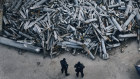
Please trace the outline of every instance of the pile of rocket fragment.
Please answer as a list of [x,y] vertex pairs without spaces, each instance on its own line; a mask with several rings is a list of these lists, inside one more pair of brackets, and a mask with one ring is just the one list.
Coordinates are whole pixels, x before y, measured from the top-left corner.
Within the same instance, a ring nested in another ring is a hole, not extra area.
[[111,49],[115,47],[117,47],[121,45],[121,41],[123,41],[126,39],[133,37],[137,37],[137,31],[134,29],[138,29],[135,27],[138,26],[140,21],[139,6],[139,2],[131,0],[122,0],[124,1],[118,0],[100,0],[96,2],[92,0],[18,0],[12,3],[7,3],[4,5],[3,28],[3,37],[0,37],[0,43],[31,51],[36,52],[44,52],[44,55],[50,55],[51,57],[56,56],[61,52],[65,51],[70,51],[74,54],[77,52],[79,52],[87,54],[93,59],[95,59],[96,54],[100,54],[101,58],[106,59],[110,58],[108,52],[107,54],[107,49]]

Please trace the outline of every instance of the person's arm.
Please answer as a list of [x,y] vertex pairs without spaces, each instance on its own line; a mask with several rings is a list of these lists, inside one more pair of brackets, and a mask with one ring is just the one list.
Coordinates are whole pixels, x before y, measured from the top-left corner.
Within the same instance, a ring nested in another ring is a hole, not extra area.
[[82,63],[83,68],[85,68],[85,67]]
[[62,68],[62,59],[60,62]]
[[76,65],[75,63],[74,68],[76,68],[77,64]]
[[63,61],[60,61],[60,65],[61,63]]
[[68,69],[68,64],[66,62],[66,66]]

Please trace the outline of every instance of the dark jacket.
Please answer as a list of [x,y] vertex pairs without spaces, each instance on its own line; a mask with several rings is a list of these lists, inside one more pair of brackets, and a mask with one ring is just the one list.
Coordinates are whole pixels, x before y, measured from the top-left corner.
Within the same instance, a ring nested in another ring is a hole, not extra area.
[[74,67],[77,68],[75,70],[76,72],[80,72],[84,70],[83,69],[86,67],[82,64],[80,63],[77,63],[77,65],[76,63]]
[[66,61],[65,60],[61,60],[60,63],[62,68],[68,68],[68,65]]

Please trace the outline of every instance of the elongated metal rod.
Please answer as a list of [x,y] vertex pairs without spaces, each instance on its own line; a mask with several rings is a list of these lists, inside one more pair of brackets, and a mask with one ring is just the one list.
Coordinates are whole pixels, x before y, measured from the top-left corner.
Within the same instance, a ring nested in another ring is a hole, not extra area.
[[123,29],[126,30],[126,27],[130,22],[136,15],[138,11],[137,7],[135,10],[134,8],[134,10],[126,21],[123,25]]
[[[4,16],[3,15],[3,21],[6,26],[8,23],[9,25],[9,23],[6,17]],[[2,17],[2,13],[0,16]],[[1,20],[2,20],[1,18],[0,21]],[[2,21],[1,21],[1,22],[2,22]]]
[[136,21],[140,29],[140,13],[138,12],[137,11],[136,20]]
[[111,5],[107,6],[110,8],[112,8],[118,7],[125,4],[123,3],[116,3],[118,4],[113,5],[115,4]]
[[138,50],[140,53],[140,28],[138,28],[138,33],[136,34],[138,34],[137,38],[138,46]]
[[[4,10],[0,9],[0,33],[2,30],[2,23],[3,11]],[[6,25],[8,21],[6,19]]]
[[17,4],[14,9],[14,10],[18,10],[20,7],[22,3],[22,0],[19,0]]
[[120,38],[128,38],[133,37],[137,37],[137,34],[123,34],[125,35],[120,34],[119,37]]
[[78,0],[74,0],[75,5],[78,5]]
[[120,25],[115,19],[114,17],[111,17],[114,24],[119,31],[123,31],[123,30]]
[[131,8],[132,10],[132,2],[133,1],[129,0],[129,2],[125,11],[125,14],[123,15],[128,16],[128,14],[130,10]]
[[32,40],[34,38],[24,33],[19,31],[19,34],[26,37],[27,38]]
[[25,50],[38,53],[42,50],[40,49],[42,48],[38,47],[32,45],[26,44],[22,44],[12,40],[2,37],[0,37],[0,43],[6,45],[14,47]]
[[34,9],[38,7],[45,2],[46,2],[46,0],[42,0],[38,2],[34,5],[32,6],[34,7],[30,7],[30,9]]
[[95,58],[88,48],[85,46],[83,46],[84,50],[88,53],[93,60],[95,59]]
[[107,54],[105,53],[107,53],[105,46],[104,39],[101,39],[102,47],[103,53]]
[[102,45],[103,57],[102,55],[103,59],[108,59],[109,57],[109,56],[106,50],[104,39],[101,39],[101,45]]

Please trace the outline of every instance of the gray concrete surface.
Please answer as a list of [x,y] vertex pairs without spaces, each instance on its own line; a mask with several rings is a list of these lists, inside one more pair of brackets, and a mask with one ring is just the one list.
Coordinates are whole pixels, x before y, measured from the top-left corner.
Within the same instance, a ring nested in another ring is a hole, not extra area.
[[[70,53],[66,53],[59,56],[53,59],[48,58],[44,59],[43,58],[42,56],[27,52],[26,51],[23,55],[19,55],[17,50],[8,46],[0,45],[0,79],[81,79],[81,77],[77,78],[75,75],[74,67],[73,67],[76,62],[81,61],[85,66],[85,70],[84,68],[85,77],[82,79],[140,79],[140,77],[137,73],[134,67],[134,64],[140,59],[140,55],[137,51],[137,42],[135,41],[129,41],[128,47],[125,47],[125,51],[124,53],[120,53],[120,48],[116,48],[111,51],[111,55],[109,60],[103,60],[101,59],[97,56],[96,60],[91,60],[87,57],[83,55],[72,56]],[[69,69],[68,71],[70,74],[70,76],[66,77],[65,78],[64,74],[61,74],[60,69],[61,69],[60,66],[59,61],[64,57],[66,58],[69,65]],[[37,67],[37,62],[38,62],[42,63],[38,66]]]

